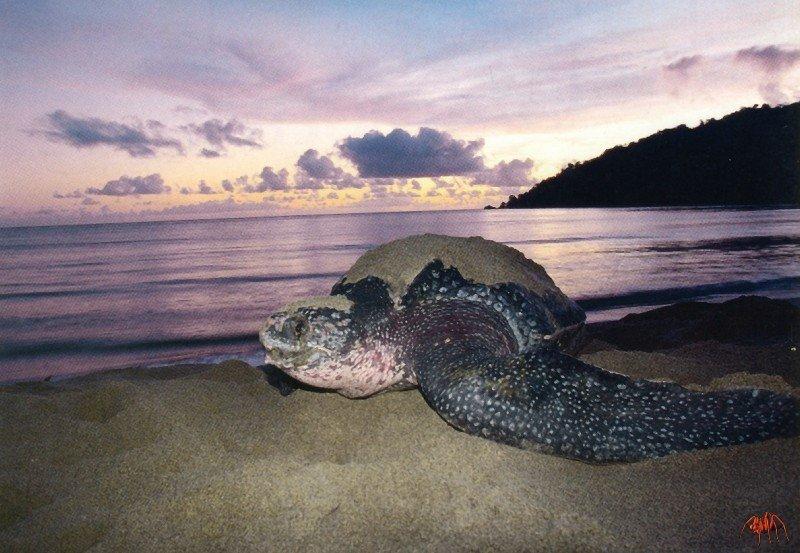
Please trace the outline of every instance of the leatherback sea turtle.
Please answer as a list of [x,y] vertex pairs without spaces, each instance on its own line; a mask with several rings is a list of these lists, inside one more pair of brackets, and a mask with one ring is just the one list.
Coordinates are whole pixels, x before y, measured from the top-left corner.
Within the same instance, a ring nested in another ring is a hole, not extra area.
[[460,430],[511,445],[592,462],[632,461],[683,451],[753,442],[798,434],[800,411],[794,398],[765,390],[745,389],[699,393],[671,383],[636,380],[592,366],[564,353],[559,344],[568,343],[584,322],[584,312],[558,289],[542,268],[512,248],[482,239],[424,235],[394,241],[364,254],[327,296],[294,302],[270,317],[259,333],[268,361],[303,383],[334,390],[349,398],[364,397],[387,390],[418,387],[428,402],[446,422]]

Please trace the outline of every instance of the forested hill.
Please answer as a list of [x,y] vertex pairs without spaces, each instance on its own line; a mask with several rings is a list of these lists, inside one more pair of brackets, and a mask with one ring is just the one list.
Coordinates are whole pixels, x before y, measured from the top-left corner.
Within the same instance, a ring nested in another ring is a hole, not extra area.
[[610,148],[597,158],[569,165],[557,175],[544,180],[530,190],[501,204],[501,208],[560,207],[668,206],[689,205],[751,205],[800,204],[800,102],[780,107],[763,106],[742,109],[719,120],[709,120],[692,129],[684,125],[657,133],[627,145]]

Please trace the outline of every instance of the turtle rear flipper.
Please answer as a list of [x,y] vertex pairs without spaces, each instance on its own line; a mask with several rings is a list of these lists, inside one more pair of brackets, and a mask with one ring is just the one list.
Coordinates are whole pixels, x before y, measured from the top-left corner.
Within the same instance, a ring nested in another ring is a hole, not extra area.
[[[540,450],[589,462],[609,462],[632,461],[684,451],[755,442],[798,434],[799,409],[794,398],[763,390],[746,389],[715,392],[695,392],[674,384],[631,379],[582,362],[547,346],[523,352],[500,351],[489,342],[472,340],[470,334],[462,328],[445,343],[432,329],[423,329],[415,335],[415,368],[421,392],[432,407],[451,425],[466,432],[518,447]],[[449,320],[464,320],[464,313],[469,312],[469,325],[495,329],[496,317],[488,308],[481,317],[474,304],[468,308],[455,302],[448,302],[426,309],[425,324],[446,326]]]

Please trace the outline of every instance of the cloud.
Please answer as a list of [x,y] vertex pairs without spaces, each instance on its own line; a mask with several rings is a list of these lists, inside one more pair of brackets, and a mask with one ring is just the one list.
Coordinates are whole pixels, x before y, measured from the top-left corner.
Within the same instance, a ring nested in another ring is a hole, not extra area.
[[[111,87],[122,80],[133,89],[143,84],[166,93],[165,109],[176,103],[205,106],[218,114],[268,122],[340,122],[407,127],[421,122],[436,128],[483,128],[516,130],[553,124],[578,111],[573,129],[590,125],[584,117],[599,110],[606,117],[635,122],[642,113],[652,113],[658,105],[654,95],[665,51],[669,52],[677,44],[693,44],[712,52],[742,45],[742,37],[774,34],[776,44],[790,36],[789,27],[774,24],[775,7],[770,14],[769,3],[744,3],[736,9],[714,7],[728,18],[705,17],[693,8],[659,10],[657,32],[643,20],[634,25],[603,27],[602,21],[619,23],[618,10],[594,9],[580,25],[555,11],[542,29],[540,9],[504,9],[505,17],[469,17],[465,25],[438,25],[435,40],[430,40],[430,28],[415,22],[399,26],[386,22],[379,41],[372,40],[376,26],[363,28],[364,17],[348,17],[347,41],[329,27],[298,13],[288,25],[281,13],[225,13],[210,34],[194,13],[181,17],[181,25],[166,25],[156,37],[135,30],[143,27],[105,25],[106,33],[92,34],[99,22],[91,20],[78,24],[73,16],[85,19],[86,13],[57,18],[62,36],[47,32],[26,35],[20,28],[12,29],[29,53],[38,53],[43,62],[57,63],[74,32],[83,32],[78,54],[85,54],[87,48],[102,54],[88,70],[107,79],[95,85]],[[108,50],[127,46],[136,56],[114,55]],[[649,105],[640,112],[628,104],[650,100]],[[708,23],[713,20],[719,32],[709,32]],[[49,73],[53,79],[67,78],[56,71]],[[628,86],[638,76],[640,88]],[[414,47],[406,48],[411,36]]]
[[180,114],[206,114],[207,110],[203,108],[179,104],[173,108],[173,112]]
[[320,156],[317,151],[313,149],[309,149],[305,153],[301,155],[296,164],[301,169],[311,178],[320,179],[335,179],[340,178],[346,173],[340,168],[336,167],[328,156]]
[[369,179],[365,179],[370,186],[377,187],[400,186],[407,184],[408,180],[407,179],[391,178],[373,178]]
[[691,56],[686,56],[679,59],[664,66],[664,70],[669,73],[678,75],[682,77],[686,77],[692,69],[696,68],[704,59],[702,55],[693,55]]
[[231,119],[226,122],[219,119],[211,119],[199,124],[191,124],[181,127],[203,138],[210,144],[219,149],[223,149],[227,146],[262,148],[260,140],[261,134],[259,130],[255,129],[249,129],[242,123],[235,119]]
[[223,199],[211,199],[202,201],[198,203],[175,205],[161,209],[150,209],[141,211],[138,215],[153,216],[159,219],[164,218],[172,218],[177,215],[183,216],[190,216],[204,219],[225,216],[269,215],[274,213],[278,205],[265,199],[260,201],[252,202],[240,202],[231,197]]
[[321,179],[317,179],[309,176],[300,171],[295,177],[294,189],[303,190],[318,190],[325,187],[325,182]]
[[[179,191],[181,195],[190,195],[194,194],[207,195],[219,194],[221,191],[214,190],[211,186],[207,184],[205,180],[200,180],[198,184],[198,188],[194,190],[188,187],[181,187]],[[223,185],[224,187],[224,182],[228,182],[230,185],[230,181],[223,181]]]
[[48,121],[53,129],[42,131],[44,135],[52,140],[66,143],[77,148],[86,148],[105,145],[126,152],[132,157],[152,157],[161,149],[171,149],[179,153],[183,154],[183,144],[178,140],[161,136],[160,130],[163,125],[157,122],[150,121],[146,127],[140,124],[132,125],[91,117],[87,118],[73,117],[61,109],[47,114]]
[[232,180],[228,179],[225,179],[221,181],[220,185],[223,190],[227,192],[233,193],[237,187],[245,191],[250,191],[249,180],[249,176],[243,175]]
[[362,137],[347,137],[339,146],[340,154],[356,166],[361,177],[431,177],[451,175],[462,175],[484,169],[483,158],[478,155],[484,144],[483,139],[468,142],[452,138],[449,133],[422,127],[414,137],[404,130],[397,128],[386,135],[378,131],[371,131]]
[[527,158],[525,160],[515,159],[508,161],[502,161],[491,168],[487,168],[472,175],[472,180],[474,184],[484,184],[504,188],[515,188],[527,186],[531,186],[537,182],[535,178],[532,177],[531,173],[534,167],[533,159]]
[[556,122],[563,113],[637,100],[653,89],[653,68],[648,62],[654,48],[659,47],[655,34],[642,36],[642,31],[618,34],[613,41],[603,35],[566,45],[532,40],[528,31],[513,39],[505,31],[492,36],[482,33],[479,41],[470,32],[434,46],[421,37],[418,50],[393,49],[393,56],[383,56],[373,48],[324,47],[302,40],[302,33],[260,32],[234,42],[191,35],[167,51],[145,57],[130,75],[137,83],[219,112],[270,122],[331,122],[392,123],[401,126],[423,121],[432,126],[458,125],[462,128],[486,128],[487,124],[498,124],[519,129]]
[[164,181],[159,174],[152,174],[144,177],[139,176],[135,177],[122,176],[118,179],[109,181],[101,188],[88,187],[85,192],[92,195],[121,196],[128,196],[152,194],[164,194],[169,193],[170,187],[164,185]]
[[199,154],[201,157],[210,158],[215,158],[220,157],[221,154],[218,151],[205,148],[204,148],[200,150]]
[[367,184],[364,179],[359,178],[355,176],[345,173],[341,178],[333,180],[327,182],[333,187],[341,189],[348,188],[364,188]]
[[765,101],[773,105],[788,103],[797,99],[798,93],[797,89],[791,90],[783,86],[784,75],[800,62],[800,48],[792,49],[771,45],[760,48],[755,46],[737,51],[734,59],[738,62],[755,68],[761,71],[762,77],[758,89]]
[[201,180],[198,185],[198,193],[206,195],[210,194],[214,194],[218,192],[212,190],[214,189],[203,180]]
[[80,203],[87,206],[92,205],[98,205],[100,202],[97,200],[90,197],[85,197]]
[[84,197],[84,193],[79,190],[74,190],[73,192],[65,193],[54,192],[53,197],[59,199],[76,198],[80,198]]
[[761,84],[759,87],[759,91],[764,101],[771,105],[779,105],[789,103],[794,101],[797,99],[798,95],[797,91],[788,91],[783,89],[780,83],[774,81],[770,81]]
[[456,183],[452,180],[441,178],[436,177],[431,179],[434,184],[436,188],[452,188],[456,186]]
[[295,176],[295,188],[302,190],[309,190],[327,188],[363,188],[366,184],[364,180],[348,173],[336,166],[328,156],[320,156],[316,150],[310,149],[301,155],[296,164],[298,170]]
[[271,167],[265,166],[259,174],[259,181],[256,185],[247,184],[245,178],[245,183],[243,187],[244,191],[249,192],[258,192],[288,190],[289,186],[289,174],[286,169],[282,169],[276,173]]
[[735,61],[751,64],[768,73],[776,74],[784,72],[800,62],[800,49],[792,49],[782,48],[775,45],[772,45],[761,48],[755,46],[737,51]]

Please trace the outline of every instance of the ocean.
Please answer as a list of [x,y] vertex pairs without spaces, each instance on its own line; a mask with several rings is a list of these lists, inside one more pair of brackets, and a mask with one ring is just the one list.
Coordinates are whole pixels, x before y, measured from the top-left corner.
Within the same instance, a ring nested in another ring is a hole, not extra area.
[[559,286],[585,308],[592,322],[683,300],[719,301],[744,294],[758,294],[778,298],[800,297],[800,209],[619,209],[482,210],[331,215],[13,228],[0,228],[0,381],[60,376],[117,367],[238,358],[257,364],[262,358],[256,334],[262,319],[284,303],[309,295],[325,294],[363,251],[398,237],[426,232],[465,236],[479,235],[511,245],[544,266]]

